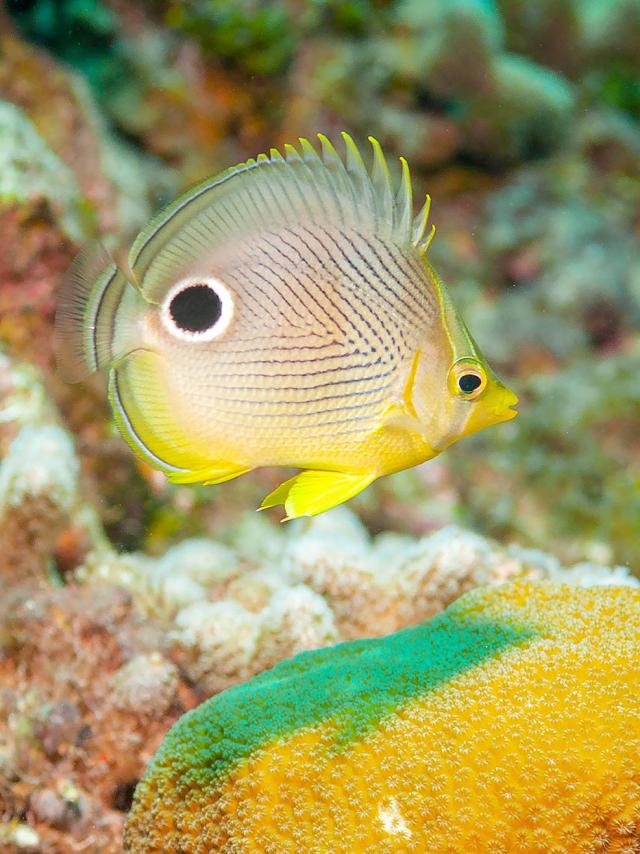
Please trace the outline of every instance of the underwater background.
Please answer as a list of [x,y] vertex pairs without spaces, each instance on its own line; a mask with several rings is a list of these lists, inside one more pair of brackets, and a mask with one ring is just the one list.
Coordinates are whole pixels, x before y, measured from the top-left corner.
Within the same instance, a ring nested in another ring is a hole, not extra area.
[[[298,653],[344,640],[388,634],[438,613],[468,589],[513,579],[632,584],[640,574],[640,1],[632,0],[332,0],[7,0],[0,4],[0,763],[0,851],[118,852],[133,790],[170,725],[199,702]],[[97,236],[119,257],[155,210],[198,181],[262,151],[321,131],[335,141],[343,129],[363,143],[370,133],[381,141],[390,163],[400,154],[409,160],[417,199],[428,191],[437,232],[428,254],[493,368],[520,397],[518,418],[465,439],[428,464],[380,480],[346,506],[314,520],[280,526],[278,513],[255,514],[260,499],[282,479],[267,468],[220,487],[174,486],[135,460],[112,424],[101,376],[71,387],[56,376],[52,351],[53,317],[60,278],[83,242]]]

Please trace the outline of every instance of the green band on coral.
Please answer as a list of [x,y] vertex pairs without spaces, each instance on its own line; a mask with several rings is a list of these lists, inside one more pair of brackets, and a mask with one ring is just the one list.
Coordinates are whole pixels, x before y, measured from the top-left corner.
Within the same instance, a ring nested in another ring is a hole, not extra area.
[[333,750],[341,750],[361,739],[405,702],[437,689],[454,678],[510,648],[535,638],[538,632],[530,626],[471,617],[455,607],[430,621],[384,638],[344,643],[335,647],[300,654],[245,684],[236,686],[211,699],[183,717],[168,735],[147,773],[147,779],[168,770],[172,775],[180,765],[190,769],[178,785],[207,787],[229,774],[242,760],[279,737],[328,721],[335,725]]

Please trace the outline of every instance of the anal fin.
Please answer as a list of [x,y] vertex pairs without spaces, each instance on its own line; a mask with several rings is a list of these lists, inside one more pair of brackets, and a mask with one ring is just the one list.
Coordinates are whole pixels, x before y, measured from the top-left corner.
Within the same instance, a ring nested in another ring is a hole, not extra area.
[[153,351],[137,350],[115,365],[110,372],[109,393],[116,422],[122,435],[139,458],[154,468],[164,472],[170,482],[181,484],[199,483],[212,484],[221,483],[246,473],[251,469],[244,464],[214,457],[200,437],[190,434],[190,420],[181,412],[179,396],[167,384],[165,359]]
[[300,473],[280,485],[265,498],[260,506],[260,510],[284,504],[286,515],[284,522],[302,516],[315,516],[348,500],[368,486],[377,476],[372,473],[350,473],[327,471],[308,470]]
[[167,472],[167,477],[170,482],[177,484],[202,483],[205,485],[213,485],[222,483],[247,473],[252,469],[221,461],[216,461],[200,469],[178,472]]

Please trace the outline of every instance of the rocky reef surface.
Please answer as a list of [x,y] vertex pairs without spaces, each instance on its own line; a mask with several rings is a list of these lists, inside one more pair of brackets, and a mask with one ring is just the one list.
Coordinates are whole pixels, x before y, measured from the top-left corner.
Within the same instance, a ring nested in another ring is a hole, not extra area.
[[[513,1],[454,0],[432,5],[415,0],[270,0],[124,3],[119,0],[7,1],[0,9],[0,722],[0,849],[10,852],[120,852],[122,828],[136,782],[171,724],[201,701],[301,651],[363,637],[382,636],[435,615],[468,590],[512,580],[635,585],[640,571],[640,266],[640,117],[638,0],[577,0],[531,5]],[[485,353],[522,400],[518,419],[459,443],[431,463],[380,481],[340,512],[285,528],[252,510],[281,477],[268,469],[217,488],[167,486],[162,477],[135,462],[112,426],[100,377],[68,387],[55,374],[50,341],[59,278],[82,242],[99,236],[120,259],[153,210],[195,181],[261,150],[321,130],[334,138],[341,129],[378,136],[388,152],[409,157],[418,194],[429,191],[438,232],[429,252]]]

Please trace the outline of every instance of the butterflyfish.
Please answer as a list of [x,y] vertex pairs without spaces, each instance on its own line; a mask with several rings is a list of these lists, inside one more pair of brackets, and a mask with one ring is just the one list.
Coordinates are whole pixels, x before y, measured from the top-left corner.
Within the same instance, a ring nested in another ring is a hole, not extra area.
[[369,170],[352,138],[343,132],[344,156],[320,133],[316,148],[307,140],[250,159],[197,186],[159,213],[132,243],[126,275],[99,244],[88,246],[76,259],[61,289],[56,321],[55,344],[60,371],[67,380],[76,382],[100,367],[108,370],[108,393],[117,426],[135,454],[176,483],[219,484],[262,466],[285,466],[303,470],[266,496],[261,508],[284,504],[287,519],[320,513],[355,496],[377,478],[425,462],[462,437],[516,416],[517,396],[495,377],[426,255],[435,230],[428,223],[430,197],[414,218],[410,174],[406,160],[400,157],[400,180],[395,188],[380,143],[369,137],[374,156]]

